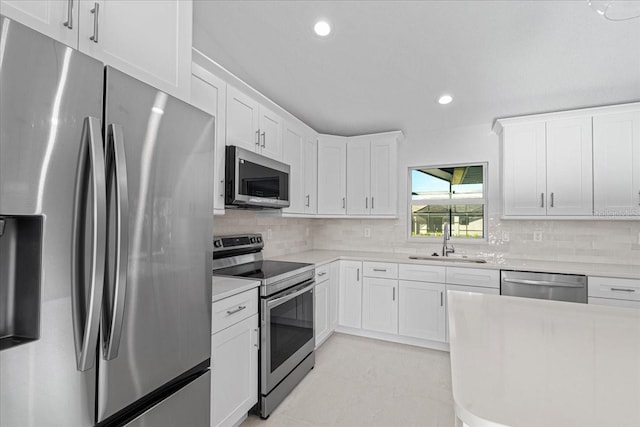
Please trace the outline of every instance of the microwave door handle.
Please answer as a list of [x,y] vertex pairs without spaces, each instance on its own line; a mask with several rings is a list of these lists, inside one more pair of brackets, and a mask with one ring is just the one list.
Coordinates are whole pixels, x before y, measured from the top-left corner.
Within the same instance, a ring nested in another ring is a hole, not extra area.
[[121,339],[127,286],[129,227],[129,215],[127,169],[124,146],[123,126],[116,124],[110,124],[107,130],[107,153],[113,153],[115,181],[116,219],[115,266],[113,306],[112,315],[108,322],[108,339],[105,343],[104,356],[106,360],[112,360],[117,357]]
[[267,306],[269,309],[282,304],[310,290],[315,286],[315,282],[313,282],[308,286],[304,287],[304,288],[297,291],[275,299],[267,302]]
[[[77,370],[86,371],[94,366],[98,336],[103,294],[106,246],[106,198],[105,165],[100,120],[93,117],[86,117],[84,121],[75,187],[72,245],[72,265],[71,284],[73,333],[75,342]],[[84,277],[85,263],[84,242],[86,238],[86,226],[85,219],[87,203],[91,203],[92,225],[91,229],[90,268],[90,286],[87,293]],[[87,185],[91,185],[92,201],[87,201]],[[87,168],[88,161],[90,169]]]

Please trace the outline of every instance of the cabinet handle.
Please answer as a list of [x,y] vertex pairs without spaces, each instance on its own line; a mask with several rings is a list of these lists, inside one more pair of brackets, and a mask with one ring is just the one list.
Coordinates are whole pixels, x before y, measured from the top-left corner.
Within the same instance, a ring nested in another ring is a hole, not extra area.
[[255,145],[260,146],[260,131],[259,129],[255,132],[256,134],[256,140]]
[[551,192],[550,197],[551,197],[550,206],[552,209],[554,206],[554,194],[555,193]]
[[396,290],[394,286],[393,291],[393,301],[395,301],[395,295],[396,291],[395,293]]
[[380,272],[387,272],[387,269],[384,269],[374,268],[373,271]]
[[636,291],[635,289],[623,288],[613,288],[612,286],[611,291],[619,291],[632,293]]
[[262,143],[261,147],[265,148],[266,146],[266,131],[263,131],[261,135],[262,135]]
[[640,206],[640,191],[638,191],[638,206]]
[[368,197],[365,197],[365,208],[368,209]]
[[234,314],[243,310],[246,309],[246,306],[238,306],[238,308],[234,310],[227,310],[227,314],[230,315]]
[[317,275],[320,277],[325,276],[326,274],[326,272],[319,272]]
[[260,339],[259,334],[259,330],[256,328],[254,331],[256,335],[256,341],[254,345],[255,347],[259,349],[259,345]]
[[95,43],[98,43],[99,39],[98,37],[99,31],[99,3],[95,2],[97,3],[94,3],[94,7],[90,12],[95,15],[94,16],[93,29],[93,35],[89,39]]
[[306,206],[309,207],[310,205],[310,195],[306,195]]
[[359,271],[359,267],[357,270],[357,280],[359,283],[360,278]]
[[541,193],[540,200],[541,198],[541,206],[539,207],[544,208],[544,193]]
[[67,21],[66,21],[62,24],[69,29],[73,29],[73,0],[68,0],[67,9]]
[[372,195],[371,200],[371,208],[373,211],[374,207],[374,198]]
[[441,290],[440,295],[440,304],[442,308],[443,305],[443,293]]
[[342,199],[342,208],[345,209],[346,207],[346,199],[344,196]]

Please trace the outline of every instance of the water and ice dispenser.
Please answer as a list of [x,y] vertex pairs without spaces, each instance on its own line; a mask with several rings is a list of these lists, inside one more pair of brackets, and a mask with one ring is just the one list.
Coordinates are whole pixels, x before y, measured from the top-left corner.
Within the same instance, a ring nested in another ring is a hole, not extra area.
[[35,340],[39,339],[40,302],[42,259],[42,237],[43,225],[41,216],[24,216],[0,215],[0,351]]

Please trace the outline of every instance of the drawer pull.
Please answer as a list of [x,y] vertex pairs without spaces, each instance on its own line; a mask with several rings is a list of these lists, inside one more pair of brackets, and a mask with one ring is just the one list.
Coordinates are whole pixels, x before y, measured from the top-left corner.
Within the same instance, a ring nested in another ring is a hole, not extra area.
[[317,276],[321,277],[326,275],[326,272],[321,272],[317,273]]
[[387,269],[384,269],[374,268],[373,271],[378,272],[387,272]]
[[632,293],[637,291],[635,289],[623,288],[610,288],[611,291],[617,291],[628,292]]
[[247,306],[238,306],[238,308],[234,310],[227,310],[227,315],[231,315],[241,311],[247,308],[245,307]]

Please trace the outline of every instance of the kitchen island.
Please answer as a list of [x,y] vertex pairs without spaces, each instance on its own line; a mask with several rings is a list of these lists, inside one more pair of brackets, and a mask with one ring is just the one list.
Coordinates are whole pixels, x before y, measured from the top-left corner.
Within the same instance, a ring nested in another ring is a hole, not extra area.
[[521,427],[548,426],[615,427],[640,426],[640,311],[631,309],[450,291],[448,296],[449,324],[453,397],[458,426],[481,427],[516,426]]

